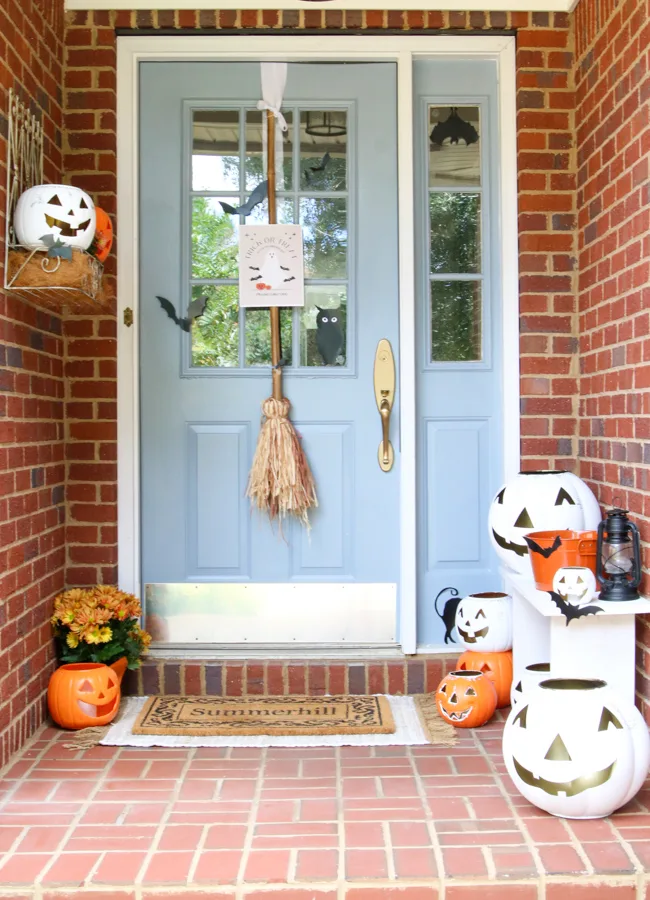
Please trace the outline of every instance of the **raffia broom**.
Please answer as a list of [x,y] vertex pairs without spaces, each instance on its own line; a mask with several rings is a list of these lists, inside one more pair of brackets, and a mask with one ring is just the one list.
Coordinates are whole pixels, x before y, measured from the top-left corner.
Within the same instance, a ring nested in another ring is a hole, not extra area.
[[[310,526],[308,510],[318,505],[314,479],[299,436],[289,418],[290,402],[283,396],[282,379],[280,316],[278,307],[271,307],[272,395],[262,403],[263,419],[247,487],[247,495],[258,509],[268,514],[271,521],[277,519],[280,523],[288,516],[295,516],[308,530]],[[275,128],[276,120],[274,112],[267,108],[267,165],[269,224],[276,224]]]

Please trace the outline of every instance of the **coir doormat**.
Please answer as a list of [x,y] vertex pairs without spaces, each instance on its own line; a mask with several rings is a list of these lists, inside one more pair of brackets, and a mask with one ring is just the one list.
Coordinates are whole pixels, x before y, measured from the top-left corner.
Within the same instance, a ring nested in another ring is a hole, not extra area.
[[212,697],[160,696],[152,697],[146,702],[135,723],[131,733],[142,735],[228,736],[241,735],[334,735],[393,734],[395,725],[387,697],[370,695],[346,696],[296,697]]

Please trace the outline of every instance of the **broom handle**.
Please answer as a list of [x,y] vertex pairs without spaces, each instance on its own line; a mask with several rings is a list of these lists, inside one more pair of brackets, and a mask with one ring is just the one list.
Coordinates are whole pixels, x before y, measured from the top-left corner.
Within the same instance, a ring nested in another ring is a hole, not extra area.
[[[276,126],[275,115],[271,110],[267,110],[267,167],[269,224],[277,224],[276,201],[275,143],[275,130]],[[280,308],[274,305],[270,310],[272,377],[272,397],[277,400],[282,399],[283,392],[282,387],[282,368],[278,365],[282,356],[280,324]]]

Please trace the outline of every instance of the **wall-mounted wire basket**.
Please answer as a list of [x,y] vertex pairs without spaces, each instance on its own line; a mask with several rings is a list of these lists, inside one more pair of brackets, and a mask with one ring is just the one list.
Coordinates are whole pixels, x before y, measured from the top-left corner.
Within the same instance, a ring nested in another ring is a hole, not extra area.
[[9,93],[6,223],[4,282],[5,290],[19,292],[32,303],[60,313],[65,311],[86,312],[98,311],[103,307],[102,288],[103,266],[95,257],[83,250],[74,249],[71,259],[48,256],[47,250],[33,250],[22,247],[17,242],[13,225],[14,210],[19,197],[27,189],[43,182],[43,125],[11,89]]

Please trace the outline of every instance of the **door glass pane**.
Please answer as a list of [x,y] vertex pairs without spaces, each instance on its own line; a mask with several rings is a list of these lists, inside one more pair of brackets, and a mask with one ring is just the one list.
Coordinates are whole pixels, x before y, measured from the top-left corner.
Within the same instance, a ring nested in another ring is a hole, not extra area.
[[300,189],[311,191],[345,191],[347,184],[347,110],[302,110],[300,116]]
[[431,282],[431,362],[476,361],[481,359],[482,310],[481,297],[481,283],[477,281],[440,281],[436,280]]
[[[263,135],[263,120],[266,116],[266,112],[259,110],[246,110],[245,189],[250,191],[265,178]],[[292,111],[282,111],[289,129],[285,132],[281,132],[276,122],[276,131],[278,135],[282,134],[282,165],[276,164],[276,190],[292,190],[293,152],[293,118]]]
[[194,110],[193,115],[192,180],[192,190],[197,191],[224,191],[239,190],[240,185],[239,164],[239,110]]
[[347,200],[343,198],[335,199],[300,198],[300,223],[303,227],[303,234],[305,265],[305,277],[310,278],[345,278],[347,266]]
[[431,260],[431,273],[475,273],[480,271],[480,195],[454,192],[432,192],[429,197]]
[[[245,314],[246,366],[271,366],[271,348],[270,315],[269,309],[265,308],[255,309],[246,307]],[[292,310],[284,307],[280,312],[280,323],[282,356],[287,366],[292,364]]]
[[[225,212],[219,200],[213,198],[197,197],[192,200],[192,278],[206,279],[236,278],[238,274],[238,239],[239,217],[231,215]],[[237,198],[224,197],[222,202],[236,206],[240,202]]]
[[234,285],[195,285],[192,289],[192,300],[203,296],[208,298],[203,315],[193,320],[191,331],[192,367],[231,367],[239,365],[239,316],[238,287]]
[[[276,197],[276,216],[278,224],[293,224],[295,221],[294,206],[294,200],[289,198]],[[258,224],[268,224],[268,201],[264,200],[261,204],[255,206],[245,220],[247,225]]]
[[480,131],[479,106],[463,106],[451,108],[447,106],[430,106],[428,127],[429,133],[429,183],[430,187],[447,186],[472,186],[481,184],[480,161]]
[[300,312],[300,365],[314,367],[337,365],[342,366],[346,365],[346,348],[347,294],[345,285],[312,285],[306,287],[305,298],[305,306]]

